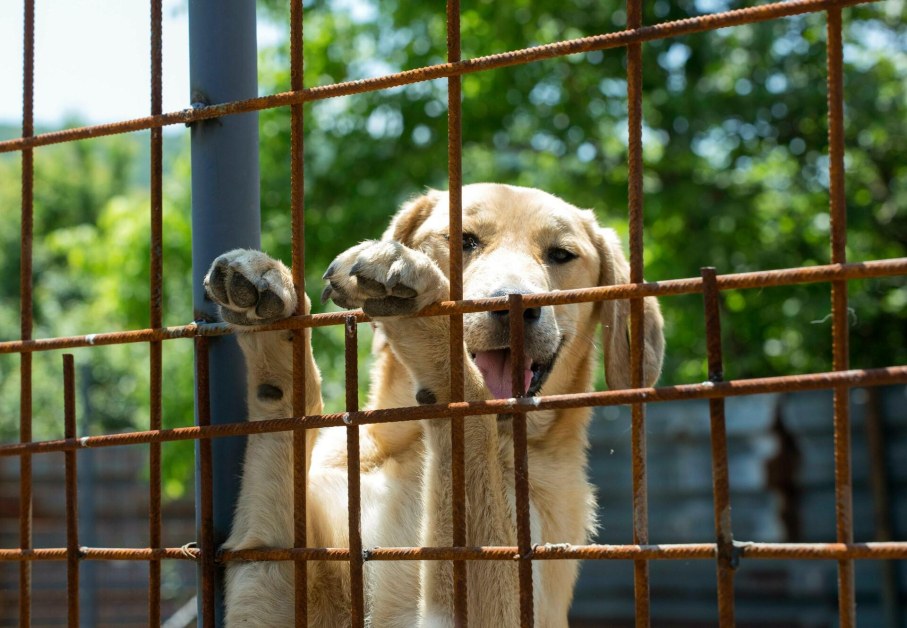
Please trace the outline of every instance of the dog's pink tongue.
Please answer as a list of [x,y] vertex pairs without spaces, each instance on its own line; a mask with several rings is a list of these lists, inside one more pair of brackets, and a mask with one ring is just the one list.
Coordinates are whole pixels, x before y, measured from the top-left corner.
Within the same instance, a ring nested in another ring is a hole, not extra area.
[[[511,354],[509,349],[477,352],[474,359],[493,397],[497,399],[512,397],[512,369]],[[524,373],[523,393],[527,390],[533,375],[530,368],[525,368]]]

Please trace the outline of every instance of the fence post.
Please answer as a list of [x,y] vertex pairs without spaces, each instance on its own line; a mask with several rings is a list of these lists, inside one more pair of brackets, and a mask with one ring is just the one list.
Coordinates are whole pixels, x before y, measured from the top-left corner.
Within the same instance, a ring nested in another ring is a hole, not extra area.
[[[213,304],[204,298],[203,277],[214,258],[232,248],[260,248],[259,160],[258,153],[258,114],[254,112],[194,123],[191,129],[193,301],[196,319],[210,321],[215,315]],[[193,0],[189,5],[190,61],[191,98],[193,106],[215,104],[255,97],[257,93],[256,13],[254,0]],[[213,424],[241,421],[246,418],[245,381],[244,363],[234,337],[211,338],[207,344],[210,363],[210,415]],[[212,515],[213,548],[217,550],[227,537],[239,488],[238,481],[244,445],[240,437],[212,441],[213,510]],[[199,595],[199,626],[219,626],[223,624],[222,570],[218,570],[213,605],[215,610],[211,618],[211,601]],[[198,539],[202,545],[201,513],[197,510]],[[203,488],[196,480],[197,505],[201,503],[200,494]],[[199,580],[204,567],[199,565]]]

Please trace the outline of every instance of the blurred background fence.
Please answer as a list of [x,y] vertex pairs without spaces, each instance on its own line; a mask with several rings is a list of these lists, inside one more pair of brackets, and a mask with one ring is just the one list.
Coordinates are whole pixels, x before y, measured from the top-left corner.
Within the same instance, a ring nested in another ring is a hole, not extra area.
[[[727,406],[732,501],[735,532],[740,540],[764,542],[823,542],[834,537],[834,489],[832,481],[831,392],[821,391],[728,399]],[[712,534],[712,495],[707,401],[656,403],[648,409],[651,538],[660,543],[697,543]],[[856,542],[903,540],[907,530],[907,387],[897,386],[852,391],[854,475],[854,532]],[[835,561],[744,561],[734,580],[738,626],[783,626],[793,628],[830,628],[838,625]],[[80,481],[94,484],[80,487],[80,516],[94,519],[94,527],[79,526],[90,546],[92,534],[114,547],[147,546],[147,498],[136,490],[147,470],[147,451],[137,446],[80,451]],[[591,476],[599,491],[599,543],[622,544],[631,535],[630,418],[627,408],[598,408],[592,424]],[[144,562],[85,561],[80,585],[82,626],[147,626],[148,572]],[[652,625],[678,628],[716,625],[714,564],[710,561],[653,561],[652,566]],[[576,627],[633,626],[632,561],[587,561],[583,564],[570,621]],[[859,561],[855,567],[860,625],[897,628],[907,625],[907,565],[902,561]],[[35,457],[35,547],[58,547],[65,544],[62,454]],[[162,578],[162,616],[170,628],[195,625],[195,604],[191,604],[196,592],[194,563],[187,561],[166,561]],[[34,564],[34,625],[65,625],[65,573],[57,562]],[[18,542],[18,465],[16,459],[0,458],[0,547],[12,547]],[[185,498],[168,501],[163,512],[165,546],[173,547],[195,538],[194,500]],[[0,609],[14,609],[18,599],[18,571],[15,563],[0,563]],[[0,626],[17,626],[14,613],[0,613]]]

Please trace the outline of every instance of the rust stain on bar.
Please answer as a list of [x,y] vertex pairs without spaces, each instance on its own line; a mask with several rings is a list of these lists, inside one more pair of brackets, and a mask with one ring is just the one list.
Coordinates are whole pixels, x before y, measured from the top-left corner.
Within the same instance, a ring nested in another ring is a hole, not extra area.
[[[445,418],[452,415],[471,416],[486,414],[508,414],[530,408],[524,399],[498,399],[493,400],[417,406],[390,409],[364,410],[354,413],[339,413],[169,429],[157,431],[132,432],[100,436],[0,445],[0,457],[21,455],[26,452],[44,453],[89,447],[123,446],[153,442],[164,442],[290,431],[298,428],[309,429],[401,421]],[[907,383],[907,365],[874,369],[828,372],[800,375],[734,380],[718,383],[685,384],[676,386],[542,396],[531,399],[531,411],[585,407],[623,405],[640,402],[654,403],[678,400],[705,399],[802,390],[830,389],[845,383],[848,387],[886,385]]]
[[[456,301],[463,299],[462,269],[462,78],[452,74],[448,79],[448,177],[449,211],[449,279],[451,300]],[[466,546],[465,444],[464,417],[452,416],[451,421],[452,544],[456,546]],[[449,316],[450,399],[453,403],[463,401],[465,397],[463,320],[462,313]],[[453,565],[454,601],[454,625],[463,628],[468,625],[466,564],[456,560]],[[461,61],[460,5],[459,0],[449,0],[446,5],[447,43],[448,64],[453,64]]]
[[[64,452],[65,474],[65,492],[67,581],[68,626],[79,627],[79,557],[78,528],[77,455],[75,449]],[[76,418],[74,360],[72,354],[63,354],[64,403],[64,429],[65,439],[76,439]]]
[[[215,617],[215,587],[216,571],[213,520],[213,495],[212,446],[209,438],[201,438],[198,443],[200,486],[200,545],[199,557],[202,561],[201,574],[202,617],[201,624],[204,628],[213,628]],[[211,428],[208,339],[199,337],[195,342],[196,360],[196,386],[198,425],[195,429],[200,431]]]
[[[786,559],[809,560],[837,560],[843,557],[858,560],[902,560],[907,558],[907,542],[879,542],[848,544],[832,543],[758,543],[736,542],[734,546],[739,559],[769,560]],[[666,560],[715,559],[718,551],[717,545],[713,543],[693,544],[621,545],[535,545],[527,556],[533,560]],[[488,547],[381,547],[367,550],[368,561],[432,560],[520,560],[519,547]],[[292,560],[292,554],[300,550],[286,548],[224,552],[222,560]],[[308,560],[321,560],[340,561],[349,560],[346,548],[307,548]]]
[[[630,282],[637,283],[643,282],[643,205],[642,116],[642,53],[641,42],[627,45],[628,158],[628,205]],[[648,510],[645,406],[637,403],[631,407],[631,450],[633,493],[633,542],[637,544],[648,543]],[[644,302],[640,297],[630,301],[630,372],[632,385],[637,388],[643,386],[644,326]],[[644,561],[636,561],[634,565],[635,623],[638,628],[651,625],[650,607],[649,564]],[[640,0],[626,0],[627,29],[639,29],[642,25],[642,6]]]
[[[842,19],[840,8],[830,8],[827,14],[827,67],[828,103],[830,234],[831,262],[846,263],[846,207],[844,183],[844,118]],[[837,541],[848,544],[853,540],[852,483],[849,402],[849,388],[840,385],[834,392],[834,448],[836,519]],[[849,361],[848,354],[849,319],[848,314],[847,281],[834,281],[831,286],[833,361],[833,370],[847,370]],[[838,567],[839,619],[841,628],[851,628],[856,625],[856,605],[853,561],[841,560]]]
[[[734,542],[739,558],[762,560],[790,559],[803,560],[837,560],[844,558],[859,560],[907,560],[907,542],[831,543],[762,543]],[[534,546],[529,557],[535,560],[583,559],[588,560],[665,560],[714,559],[717,551],[716,543],[699,544],[619,545]],[[425,560],[451,560],[455,557],[464,560],[518,560],[518,546],[496,547],[386,547],[369,549],[366,553],[368,561]],[[218,556],[218,562],[298,560],[297,556],[304,555],[307,561],[349,561],[348,548],[269,548],[225,551]],[[152,557],[169,560],[199,560],[200,550],[189,548],[83,548],[79,549],[83,560],[147,561]],[[0,549],[0,562],[66,561],[68,557],[67,548],[41,548],[28,550]]]
[[[150,252],[150,327],[154,329],[162,326],[163,293],[163,236],[162,215],[163,193],[162,156],[163,142],[162,129],[157,127],[150,130],[150,231],[151,235]],[[162,114],[162,0],[150,0],[151,39],[151,116]],[[161,443],[149,443],[149,543],[154,549],[162,545],[161,499]],[[151,430],[159,430],[162,426],[162,342],[157,340],[150,343],[150,391],[149,426]],[[148,625],[161,625],[161,563],[157,560],[149,560]]]
[[[525,412],[518,412],[511,415],[512,419],[517,536],[519,563],[518,569],[519,579],[519,593],[520,623],[523,628],[530,628],[534,625],[533,590],[531,554],[530,509],[527,429]],[[521,294],[510,294],[509,299],[510,304],[509,321],[511,359],[512,393],[515,398],[525,396],[524,367],[525,363],[524,346],[524,309]]]
[[27,148],[143,130],[155,127],[190,124],[199,121],[236,114],[391,88],[409,84],[501,68],[586,52],[624,47],[630,44],[663,39],[803,14],[870,3],[879,0],[791,0],[647,26],[496,54],[458,62],[434,65],[369,79],[345,82],[186,110],[124,121],[58,131],[0,142],[0,153],[22,150]]
[[[304,105],[300,102],[291,105],[291,145],[290,166],[292,245],[292,270],[294,286],[297,296],[297,315],[305,315],[305,248],[304,167]],[[307,544],[307,472],[306,463],[308,456],[305,430],[295,430],[293,436],[294,547],[304,548]],[[302,90],[304,85],[304,54],[303,5],[301,1],[293,0],[290,4],[290,44],[291,88],[294,92]],[[300,330],[293,335],[292,347],[293,379],[293,411],[296,416],[306,415],[306,367],[305,330]],[[295,590],[295,625],[304,628],[308,623],[307,593],[308,589],[308,567],[306,561],[297,561],[294,566]]]
[[[907,542],[831,543],[755,543],[737,541],[734,545],[739,558],[758,560],[837,560],[844,558],[859,560],[907,560]],[[713,543],[697,544],[619,545],[604,545],[534,546],[530,554],[531,560],[664,560],[715,559],[718,547]],[[519,547],[514,546],[488,547],[388,547],[372,548],[366,551],[368,561],[428,560],[451,560],[455,557],[462,560],[518,560]],[[348,548],[269,548],[225,551],[218,555],[217,562],[298,560],[297,556],[304,555],[304,560],[347,562],[350,558]],[[82,560],[127,561],[146,561],[153,557],[164,560],[199,560],[200,550],[192,548],[93,548],[83,547],[79,549]],[[0,549],[0,562],[66,561],[68,557],[67,548],[41,548],[29,550]]]
[[[350,425],[346,427],[347,437],[348,510],[351,608],[351,624],[354,628],[365,626],[365,614],[363,572],[363,562],[361,522],[359,425]],[[345,326],[345,366],[346,410],[354,413],[359,410],[358,388],[357,322],[355,316],[349,316]]]
[[[716,277],[719,290],[755,289],[810,283],[907,275],[907,257],[846,264],[834,264],[722,275]],[[0,354],[36,352],[83,347],[226,335],[234,333],[223,323],[202,324],[192,323],[189,325],[23,341],[0,342]],[[662,297],[702,293],[702,278],[686,278],[653,282],[648,282],[524,295],[524,307],[531,307],[654,296]],[[257,332],[291,329],[302,329],[343,324],[346,316],[355,315],[358,322],[369,322],[369,318],[359,310],[294,316],[278,323],[256,327]],[[451,314],[508,309],[507,297],[488,298],[441,302],[427,307],[414,316],[447,316]]]
[[[32,149],[22,150],[21,195],[20,295],[21,342],[32,341],[33,325],[33,242],[34,220],[34,158]],[[23,108],[22,129],[23,141],[29,141],[34,135],[33,111],[34,107],[35,0],[24,0],[23,46]],[[28,550],[32,544],[33,523],[32,500],[32,464],[30,456],[26,453],[20,459],[19,514],[19,545],[22,550]],[[27,443],[32,440],[32,415],[33,411],[32,378],[32,356],[24,354],[20,356],[20,442]],[[30,564],[22,564],[19,568],[19,625],[31,625],[32,572]]]
[[[735,563],[731,515],[727,441],[724,398],[709,399],[714,515],[717,551],[717,578],[719,626],[730,627],[735,625],[734,584]],[[715,267],[702,268],[705,320],[708,360],[708,382],[720,382],[724,380],[721,338],[720,313],[720,295],[717,287]]]

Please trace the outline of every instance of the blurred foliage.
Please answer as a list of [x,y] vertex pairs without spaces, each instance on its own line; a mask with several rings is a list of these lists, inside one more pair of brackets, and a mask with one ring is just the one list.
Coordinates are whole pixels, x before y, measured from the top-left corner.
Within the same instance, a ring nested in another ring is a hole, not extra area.
[[[815,14],[644,44],[645,266],[648,280],[698,276],[701,266],[712,265],[723,273],[829,263],[825,17]],[[627,118],[625,53],[618,48],[463,77],[463,169],[465,182],[496,181],[543,188],[579,206],[594,208],[603,222],[626,232],[627,172],[626,162]],[[446,187],[446,82],[436,81],[315,103],[306,107],[306,185],[309,285],[318,285],[318,275],[335,253],[359,239],[378,234],[399,202],[429,186]],[[845,24],[848,259],[852,261],[903,256],[907,247],[907,31],[904,1],[847,10]],[[444,13],[439,6],[388,0],[336,2],[311,1],[306,12],[305,85],[314,86],[444,62],[446,52]],[[740,377],[826,370],[831,364],[828,286],[790,288],[726,294],[724,330],[728,376]],[[463,58],[617,30],[625,25],[622,2],[471,2],[462,12]],[[905,361],[907,288],[902,279],[853,283],[852,364],[862,368]],[[288,110],[262,112],[263,213],[274,251],[288,251]],[[669,345],[663,384],[698,381],[704,376],[703,314],[699,298],[665,299]],[[666,2],[646,3],[645,23],[674,20],[740,6],[718,0]],[[263,57],[261,91],[267,93],[289,89],[288,49],[284,46]],[[284,2],[265,2],[272,19],[287,20]]]
[[[147,182],[148,133],[46,147],[35,152],[34,283],[34,338],[41,338],[144,328],[149,326],[150,203]],[[147,428],[149,423],[149,350],[146,344],[128,344],[75,350],[80,417],[88,420],[80,430],[91,435]],[[181,136],[170,139],[163,209],[165,322],[168,326],[192,321],[190,201],[187,137]],[[163,343],[163,420],[166,428],[193,424],[193,357],[191,340]],[[63,437],[62,352],[35,352],[33,377],[34,439]],[[0,312],[0,338],[19,338],[19,300],[20,220],[0,221],[0,273],[13,280],[0,282],[4,307]],[[6,442],[18,439],[20,378],[18,357],[8,354],[0,363],[0,437]],[[183,494],[194,467],[192,442],[166,444],[163,448],[166,495],[173,497]],[[6,157],[0,160],[0,205],[16,217],[20,203],[20,160]]]
[[[823,264],[829,261],[828,177],[824,14],[815,14],[644,44],[645,271],[649,281],[696,276],[708,264],[725,273]],[[465,182],[494,181],[543,188],[579,206],[594,208],[602,222],[626,233],[627,171],[626,54],[616,48],[463,77],[463,166]],[[36,337],[146,327],[148,301],[146,150],[134,135],[41,149],[36,152]],[[434,81],[372,93],[315,102],[305,106],[305,180],[307,287],[317,312],[321,273],[335,254],[360,240],[379,235],[399,203],[429,187],[447,187],[446,81]],[[845,9],[846,180],[849,261],[907,256],[907,17],[904,0]],[[391,0],[314,0],[306,3],[305,86],[359,79],[445,61],[446,31],[442,5]],[[723,334],[728,378],[821,371],[831,367],[828,284],[724,293]],[[622,2],[482,0],[462,8],[463,58],[618,30],[626,24]],[[851,364],[858,368],[907,363],[907,281],[898,278],[851,283]],[[136,345],[77,352],[91,367],[91,403],[96,431],[147,426],[147,347]],[[168,325],[191,321],[188,142],[169,135],[165,201],[165,314]],[[289,109],[281,108],[260,113],[263,247],[286,261],[290,261]],[[697,382],[705,377],[702,298],[689,296],[663,299],[669,345],[662,384]],[[191,348],[183,340],[165,343],[165,416],[169,426],[191,421]],[[59,434],[59,357],[37,354],[36,438]],[[314,341],[330,410],[342,407],[342,331],[317,329]],[[18,302],[18,220],[0,223],[0,291],[5,305]],[[724,0],[658,0],[645,4],[645,23],[664,22],[744,5]],[[17,437],[18,363],[13,355],[0,360],[0,430],[5,440]],[[289,52],[286,43],[260,51],[260,93],[289,90]],[[19,160],[0,155],[0,203],[10,216],[18,213]],[[191,465],[191,447],[170,454],[173,493]],[[261,17],[287,29],[287,2],[260,1]],[[18,338],[18,314],[12,306],[0,310],[2,338]]]

